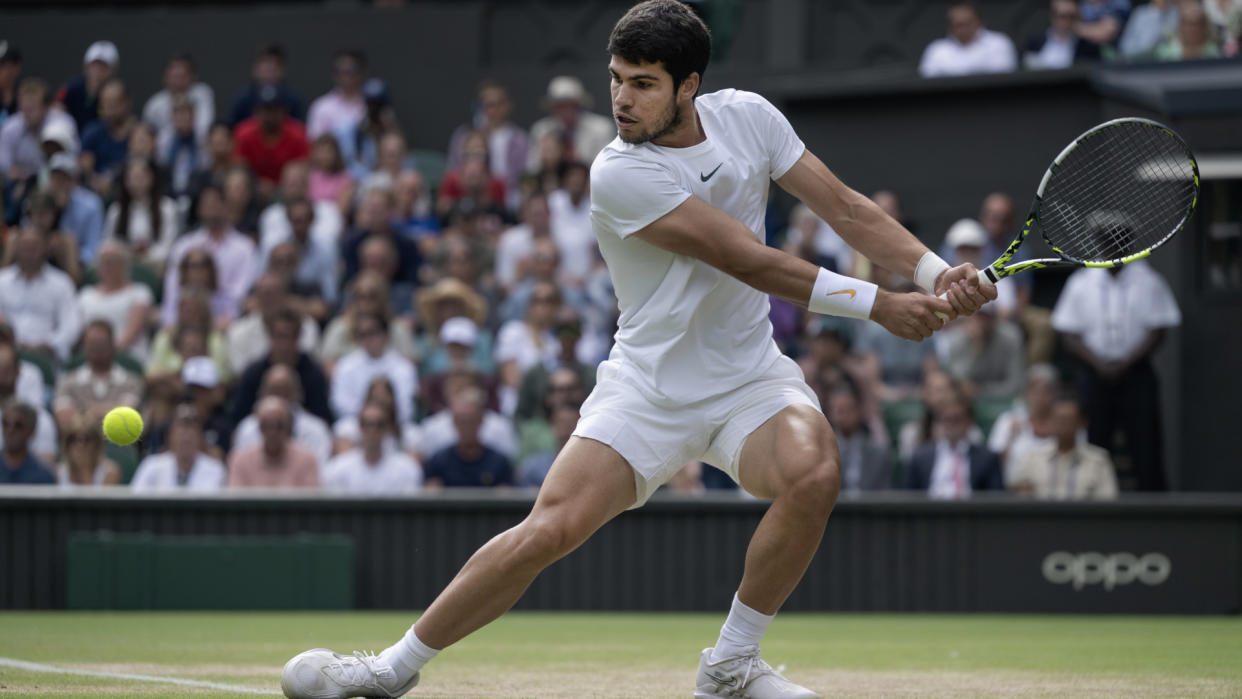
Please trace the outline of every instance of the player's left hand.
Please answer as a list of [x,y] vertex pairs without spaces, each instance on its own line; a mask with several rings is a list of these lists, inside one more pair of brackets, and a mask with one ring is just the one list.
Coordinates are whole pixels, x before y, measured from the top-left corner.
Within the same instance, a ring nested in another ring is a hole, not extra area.
[[965,263],[942,272],[936,281],[935,295],[944,296],[954,309],[956,316],[971,315],[977,311],[986,303],[997,299],[997,290],[994,285],[981,282],[978,275],[978,271],[972,263]]

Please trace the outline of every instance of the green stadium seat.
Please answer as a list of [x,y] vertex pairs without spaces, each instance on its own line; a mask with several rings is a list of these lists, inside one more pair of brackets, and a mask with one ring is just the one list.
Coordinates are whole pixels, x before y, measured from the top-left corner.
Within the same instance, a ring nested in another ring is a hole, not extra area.
[[132,478],[140,461],[138,449],[133,446],[120,446],[105,440],[105,456],[116,463],[121,468],[121,483],[127,485]]
[[985,439],[990,435],[993,426],[999,416],[1011,408],[1014,402],[1012,398],[981,397],[974,402],[974,415],[976,423],[984,433]]
[[[145,369],[142,363],[137,359],[131,355],[125,352],[118,352],[115,356],[115,363],[127,371],[141,377],[145,375]],[[65,371],[69,371],[74,370],[81,366],[85,363],[85,357],[80,351],[71,356],[65,367]]]
[[881,407],[885,426],[888,431],[895,451],[900,430],[903,425],[910,421],[919,419],[923,413],[923,408],[921,400],[915,398],[884,402]]
[[18,353],[21,360],[27,361],[33,364],[39,369],[46,387],[53,388],[55,385],[58,373],[58,364],[56,358],[45,353],[21,349]]
[[430,192],[438,189],[440,181],[447,169],[447,158],[445,154],[439,151],[424,149],[413,149],[409,155],[414,162],[417,169],[423,176],[425,180],[425,186]]
[[[131,279],[146,286],[151,290],[153,297],[153,305],[158,306],[162,300],[162,280],[159,272],[148,264],[140,262],[131,263]],[[83,271],[82,287],[98,284],[98,276],[97,269],[93,266],[89,266]]]

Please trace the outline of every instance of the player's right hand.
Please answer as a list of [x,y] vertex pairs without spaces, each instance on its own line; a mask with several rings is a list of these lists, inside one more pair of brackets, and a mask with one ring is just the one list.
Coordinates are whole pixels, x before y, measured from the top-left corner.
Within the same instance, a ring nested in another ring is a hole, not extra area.
[[877,294],[871,313],[870,318],[896,336],[916,342],[927,338],[957,316],[957,312],[947,300],[925,295],[919,292],[897,293],[888,292],[881,289]]

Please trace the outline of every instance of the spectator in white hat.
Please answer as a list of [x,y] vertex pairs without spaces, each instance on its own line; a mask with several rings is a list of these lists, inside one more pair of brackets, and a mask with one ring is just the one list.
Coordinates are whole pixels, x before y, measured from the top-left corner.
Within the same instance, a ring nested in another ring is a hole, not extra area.
[[0,130],[0,176],[22,189],[9,194],[16,200],[26,189],[25,181],[37,174],[46,161],[46,156],[42,148],[43,135],[46,125],[59,121],[72,137],[65,141],[73,147],[65,149],[77,156],[77,131],[72,119],[62,111],[52,108],[52,93],[47,83],[38,78],[24,78],[17,89],[18,113],[6,118]]
[[612,119],[589,111],[592,101],[578,78],[570,76],[557,76],[550,81],[544,101],[544,108],[550,115],[537,121],[531,127],[529,142],[532,146],[527,156],[527,172],[534,173],[540,169],[538,146],[546,135],[553,134],[563,143],[563,160],[580,162],[589,165],[603,148],[616,137],[617,131]]
[[57,153],[49,159],[48,189],[61,211],[59,222],[60,229],[71,235],[76,241],[80,261],[84,264],[90,264],[94,262],[103,233],[104,209],[102,201],[97,194],[78,184],[79,170],[77,160],[68,153]]
[[83,74],[71,80],[60,88],[59,99],[65,110],[73,119],[78,130],[82,130],[99,116],[99,93],[105,83],[116,76],[119,63],[119,51],[111,41],[101,40],[91,44],[85,52],[83,60]]
[[[994,259],[985,259],[985,253],[989,248],[988,232],[980,222],[970,218],[964,218],[955,222],[947,232],[943,247],[950,255],[946,259],[952,264],[960,264],[970,262],[980,269],[992,263]],[[1006,279],[997,284],[998,298],[992,305],[1005,316],[1012,312],[1017,302],[1016,290],[1012,280]]]
[[203,450],[223,462],[231,447],[232,426],[223,410],[227,389],[221,382],[219,371],[214,361],[207,356],[196,356],[185,360],[181,373],[181,382],[186,392],[186,396],[193,404],[202,421],[203,429]]
[[425,377],[420,387],[419,398],[421,404],[429,415],[447,407],[446,384],[449,375],[457,371],[470,372],[477,377],[482,387],[489,396],[495,396],[499,384],[494,375],[489,373],[474,360],[475,353],[479,338],[479,327],[470,319],[462,315],[446,320],[441,326],[439,334],[440,345],[444,351],[447,361],[443,370]]
[[63,152],[76,157],[79,153],[79,142],[71,121],[67,119],[50,119],[45,121],[40,134],[39,145],[45,161],[49,160],[54,154]]

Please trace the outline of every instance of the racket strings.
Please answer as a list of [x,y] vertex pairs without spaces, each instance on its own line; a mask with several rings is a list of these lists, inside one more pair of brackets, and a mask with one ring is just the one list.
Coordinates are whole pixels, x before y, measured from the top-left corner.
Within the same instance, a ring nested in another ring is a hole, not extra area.
[[1157,246],[1175,232],[1193,204],[1197,191],[1193,165],[1181,140],[1160,128],[1145,122],[1123,122],[1110,124],[1081,141],[1055,168],[1044,189],[1038,220],[1045,239],[1069,258],[1084,261],[1106,261],[1125,257]]

